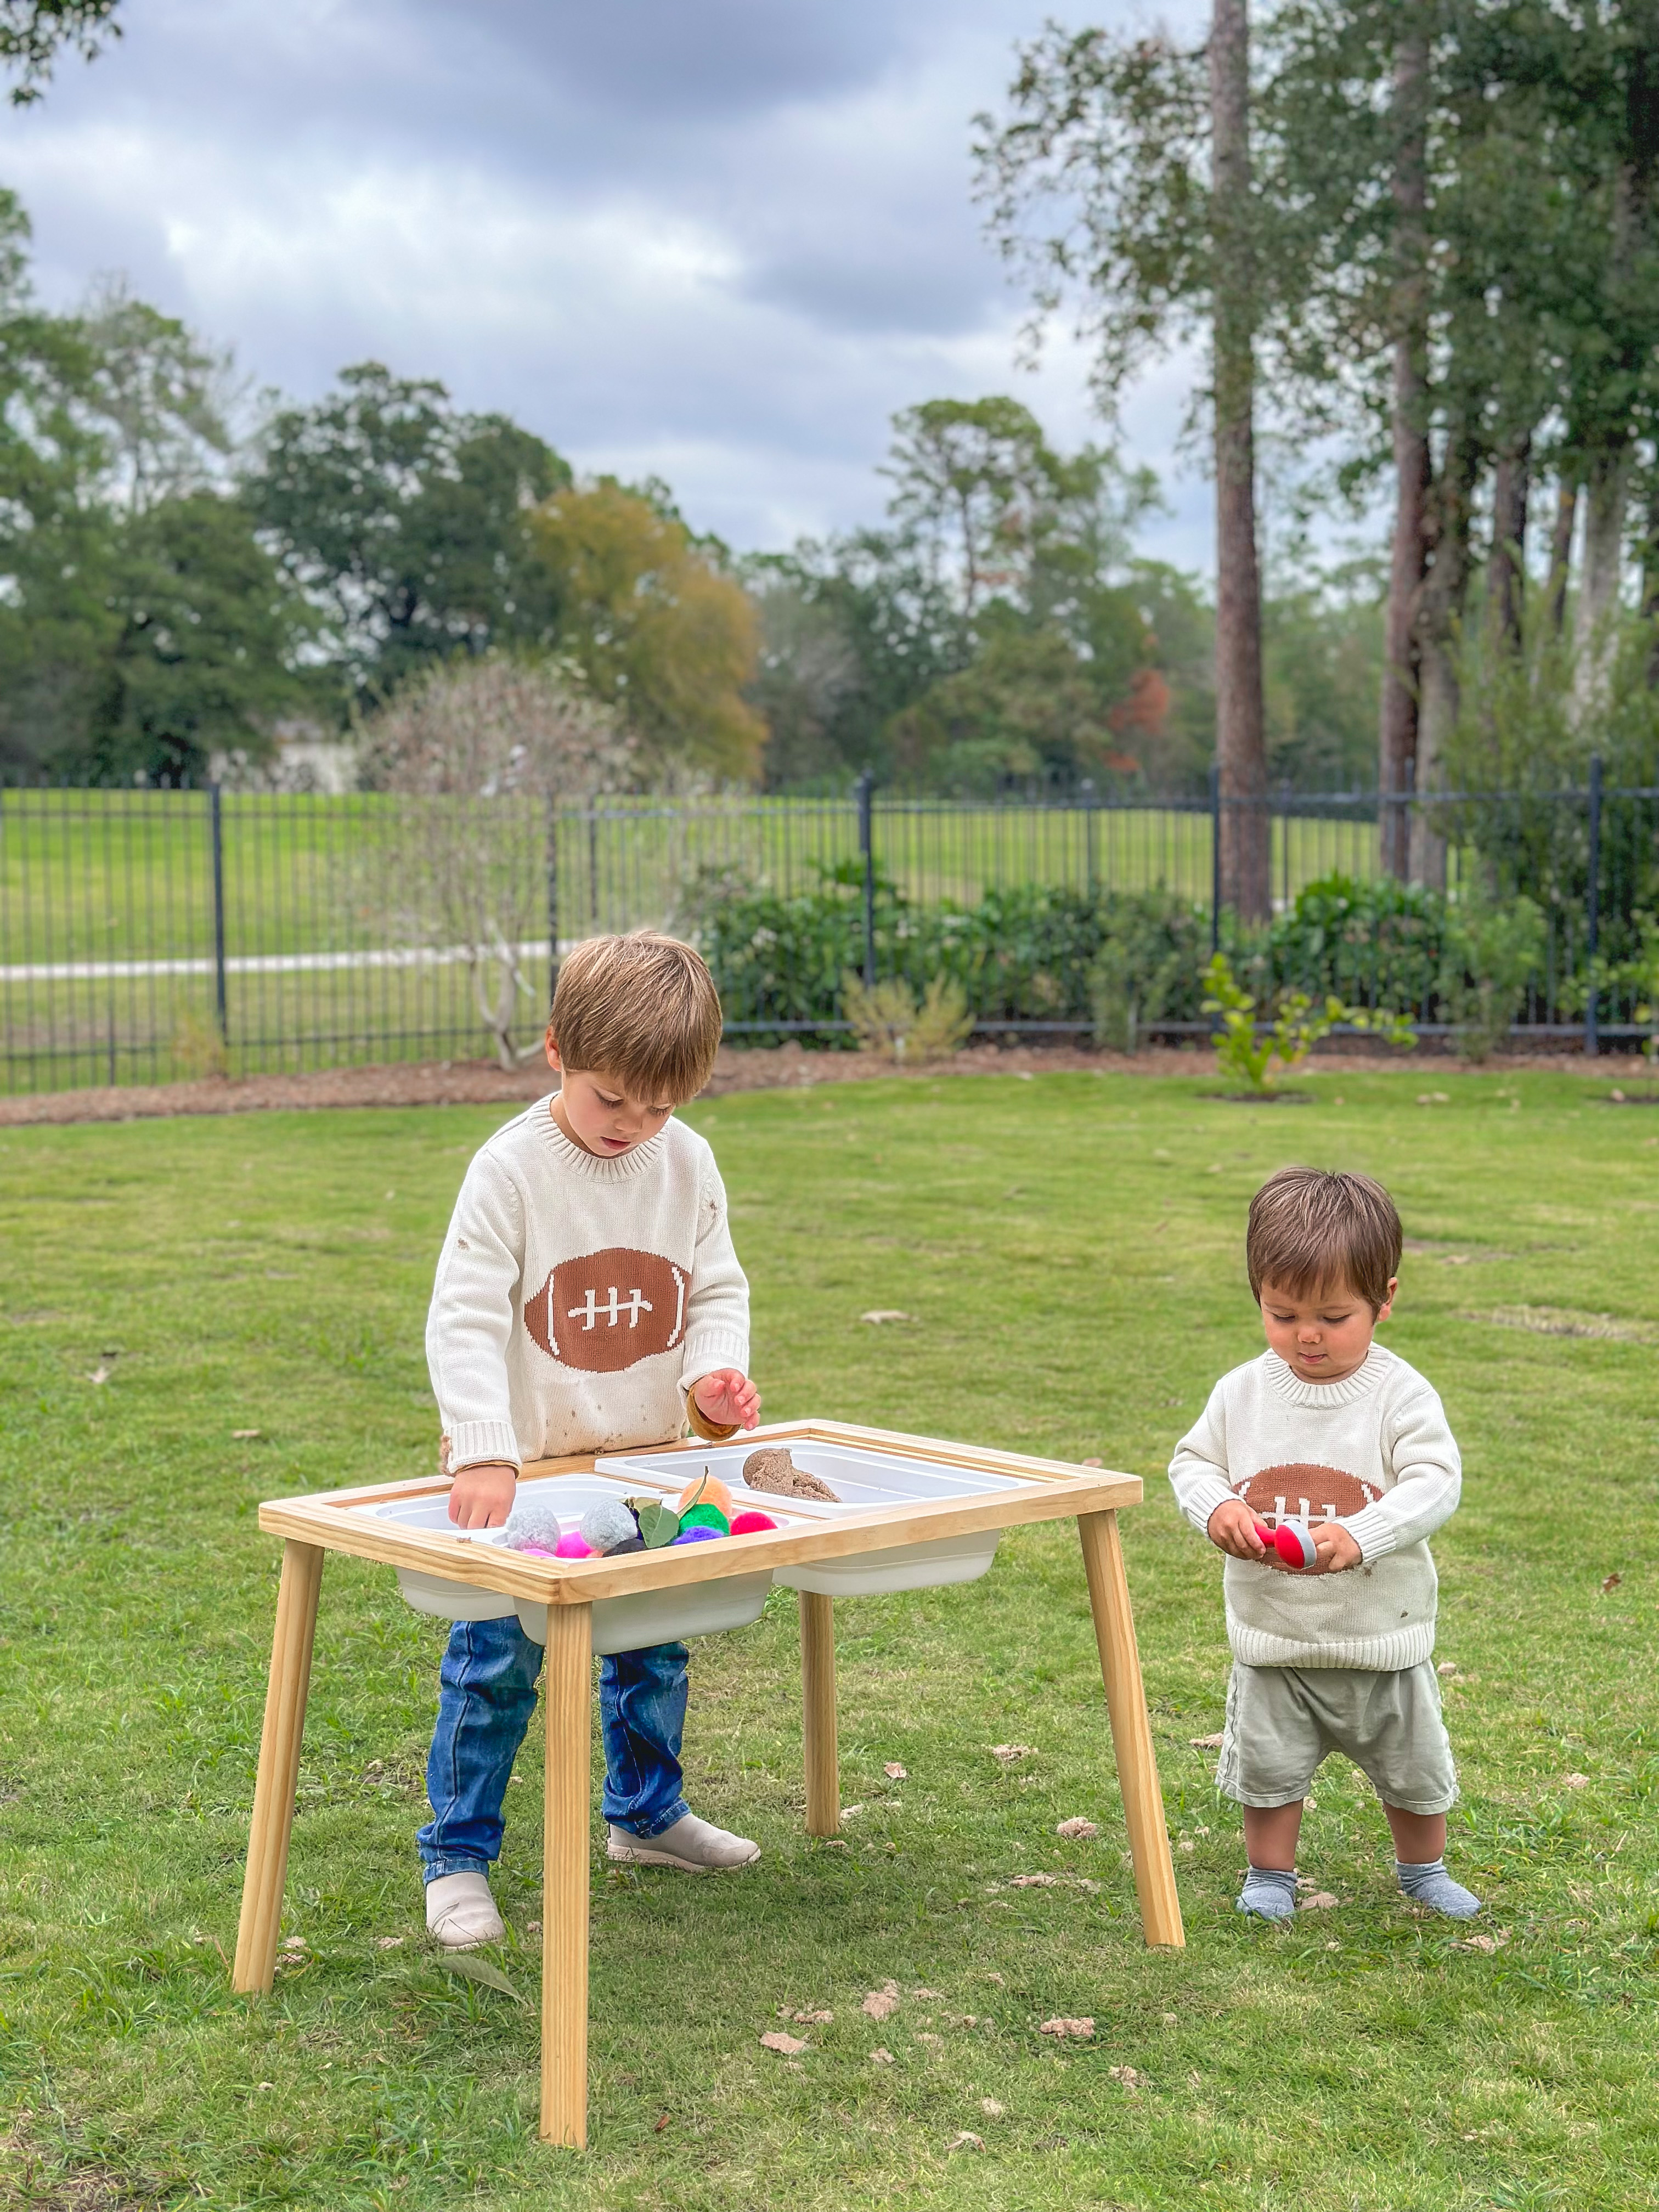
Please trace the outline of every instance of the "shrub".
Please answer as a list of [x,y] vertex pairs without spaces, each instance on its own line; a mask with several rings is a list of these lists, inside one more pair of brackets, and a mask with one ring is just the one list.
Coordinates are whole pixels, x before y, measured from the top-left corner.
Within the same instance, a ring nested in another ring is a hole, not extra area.
[[[960,988],[964,1012],[977,1021],[1074,1021],[1121,1036],[1158,1018],[1195,1019],[1200,994],[1196,969],[1208,927],[1198,908],[1163,891],[1098,896],[1036,884],[992,890],[970,907],[948,902],[914,905],[890,881],[878,880],[874,899],[877,976],[902,981],[915,998],[939,977]],[[847,880],[854,871],[826,871],[817,888],[785,896],[719,870],[706,870],[684,888],[673,925],[696,942],[715,975],[728,1023],[830,1023],[840,1018],[842,977],[864,967],[864,918],[861,879]]]
[[1385,876],[1362,882],[1339,873],[1310,883],[1272,924],[1266,945],[1267,979],[1273,989],[1294,989],[1396,1012],[1425,1009],[1444,967],[1448,906],[1443,893]]

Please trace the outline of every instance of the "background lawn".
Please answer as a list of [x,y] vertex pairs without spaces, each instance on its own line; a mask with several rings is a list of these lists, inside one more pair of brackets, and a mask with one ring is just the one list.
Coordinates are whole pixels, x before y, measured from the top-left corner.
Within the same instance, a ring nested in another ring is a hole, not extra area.
[[[1659,2202],[1654,1965],[1659,1948],[1659,1723],[1654,1680],[1659,1115],[1602,1103],[1605,1085],[1412,1071],[1316,1079],[1313,1106],[1231,1107],[1203,1081],[1080,1076],[880,1084],[710,1101],[687,1115],[717,1146],[756,1295],[756,1364],[772,1416],[816,1412],[1120,1465],[1148,1479],[1126,1540],[1188,1936],[1184,1956],[1140,1945],[1076,1540],[1062,1528],[1013,1533],[982,1583],[840,1608],[844,1844],[802,1835],[795,1606],[781,1592],[755,1629],[697,1646],[687,1760],[693,1802],[763,1839],[761,1867],[721,1883],[594,1869],[592,2154],[583,2161],[534,2142],[539,1761],[531,1743],[507,1802],[506,1995],[444,1966],[425,1944],[413,1847],[442,1630],[401,1605],[389,1571],[328,1562],[276,1994],[249,2003],[227,1987],[275,1592],[276,1548],[254,1526],[260,1498],[428,1469],[434,1437],[420,1340],[434,1252],[466,1157],[501,1117],[489,1109],[318,1114],[5,1133],[0,1142],[0,2202],[89,2208],[143,2205],[824,2207],[1620,2208]],[[1302,1863],[1340,1902],[1270,1932],[1235,1915],[1240,1829],[1190,1741],[1219,1727],[1225,1669],[1217,1558],[1176,1521],[1162,1470],[1216,1376],[1260,1346],[1240,1257],[1245,1200],[1266,1171],[1292,1158],[1367,1167],[1395,1190],[1412,1242],[1391,1343],[1437,1382],[1467,1455],[1464,1508],[1438,1542],[1448,1713],[1468,1794],[1452,1826],[1455,1867],[1490,1900],[1476,1936],[1406,1909],[1365,1785],[1334,1764],[1322,1775]],[[812,2010],[798,2062],[759,2048],[782,2014]],[[1092,2014],[1095,2041],[1057,2050],[1039,2022]],[[1097,1842],[1061,1844],[1055,1823],[1080,1813],[1101,1822]],[[890,1978],[903,2002],[878,2025],[860,1999]],[[904,1308],[913,1324],[862,1325],[872,1307]]]

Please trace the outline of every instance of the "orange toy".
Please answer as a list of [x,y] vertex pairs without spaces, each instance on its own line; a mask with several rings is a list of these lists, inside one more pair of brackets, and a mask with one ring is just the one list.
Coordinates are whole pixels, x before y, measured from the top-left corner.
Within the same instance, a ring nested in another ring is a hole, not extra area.
[[702,1504],[715,1506],[730,1521],[733,1510],[732,1496],[727,1486],[705,1468],[696,1480],[687,1486],[677,1501],[677,1510],[682,1516],[693,1506]]

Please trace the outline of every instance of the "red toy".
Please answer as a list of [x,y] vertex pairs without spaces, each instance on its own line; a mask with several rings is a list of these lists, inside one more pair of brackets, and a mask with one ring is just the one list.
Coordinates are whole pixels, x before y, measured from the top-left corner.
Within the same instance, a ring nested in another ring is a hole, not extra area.
[[1297,1571],[1304,1571],[1314,1565],[1317,1555],[1314,1543],[1307,1528],[1299,1521],[1282,1521],[1276,1531],[1260,1521],[1255,1523],[1255,1532],[1265,1546],[1274,1552],[1286,1566]]

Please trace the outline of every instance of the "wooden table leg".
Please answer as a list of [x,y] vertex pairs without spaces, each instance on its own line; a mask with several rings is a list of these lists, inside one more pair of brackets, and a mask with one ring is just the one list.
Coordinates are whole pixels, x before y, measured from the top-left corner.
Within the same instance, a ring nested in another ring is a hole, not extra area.
[[591,1784],[591,1606],[585,1604],[549,1605],[544,1695],[546,1711],[541,2096],[540,2136],[548,2143],[585,2150],[586,2129]]
[[1182,1948],[1184,1933],[1163,1807],[1115,1511],[1109,1510],[1079,1516],[1079,1524],[1145,1938],[1149,1945]]
[[840,1815],[833,1601],[828,1595],[804,1591],[799,1594],[803,1694],[803,1722],[806,1831],[810,1835],[831,1836],[838,1832]]
[[238,1993],[268,1991],[272,1988],[308,1688],[324,1553],[323,1547],[289,1540],[284,1547],[232,1985]]

